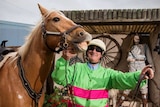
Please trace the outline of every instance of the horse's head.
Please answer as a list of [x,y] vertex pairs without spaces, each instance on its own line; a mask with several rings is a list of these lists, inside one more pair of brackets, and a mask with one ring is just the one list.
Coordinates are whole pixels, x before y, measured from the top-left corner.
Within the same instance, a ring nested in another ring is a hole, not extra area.
[[[71,20],[66,17],[65,16],[62,12],[58,11],[49,11],[40,5],[38,5],[42,15],[42,30],[43,36],[45,40],[45,42],[48,48],[56,52],[58,52],[65,48],[69,45],[73,46],[77,51],[83,51],[87,49],[88,42],[92,39],[92,37],[89,33],[84,30],[82,26],[76,24]],[[58,46],[58,50],[56,50],[57,48]]]

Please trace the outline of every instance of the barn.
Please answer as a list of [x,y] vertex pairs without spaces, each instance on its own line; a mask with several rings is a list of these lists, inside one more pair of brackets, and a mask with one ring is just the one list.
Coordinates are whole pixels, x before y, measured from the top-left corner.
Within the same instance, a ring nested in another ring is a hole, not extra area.
[[[109,60],[105,59],[109,62],[105,65],[125,72],[128,71],[127,63],[126,58],[127,53],[126,51],[129,45],[130,39],[130,34],[135,33],[137,33],[141,35],[144,43],[148,44],[149,47],[152,55],[155,71],[155,76],[153,80],[156,82],[150,81],[149,82],[149,96],[150,102],[149,107],[159,107],[160,103],[160,88],[159,90],[160,84],[160,53],[160,9],[120,9],[116,10],[112,9],[114,10],[94,10],[72,11],[63,11],[65,15],[71,19],[75,22],[83,26],[85,29],[87,31],[93,35],[93,37],[97,37],[105,41],[107,46],[108,45],[115,46],[119,51],[115,54],[110,55]],[[114,60],[119,58],[119,61]],[[116,50],[111,49],[115,52]],[[114,42],[112,43],[112,45],[110,41]],[[110,62],[113,62],[112,65]]]

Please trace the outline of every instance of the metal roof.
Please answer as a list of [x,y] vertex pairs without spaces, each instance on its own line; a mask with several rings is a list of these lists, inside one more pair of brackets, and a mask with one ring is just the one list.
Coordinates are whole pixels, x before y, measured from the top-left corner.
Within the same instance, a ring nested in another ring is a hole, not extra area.
[[109,33],[127,33],[125,34],[132,33],[150,33],[154,31],[156,27],[160,24],[160,9],[122,9],[118,10],[99,10],[73,11],[63,11],[63,12],[67,17],[71,19],[75,22],[84,26],[85,30],[92,34]]

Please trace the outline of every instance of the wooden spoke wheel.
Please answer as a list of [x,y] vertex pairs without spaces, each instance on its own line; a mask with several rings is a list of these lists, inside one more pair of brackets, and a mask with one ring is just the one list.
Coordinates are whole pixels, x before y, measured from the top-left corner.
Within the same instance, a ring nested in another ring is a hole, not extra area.
[[[105,67],[114,68],[117,66],[121,58],[121,51],[119,43],[113,38],[109,35],[100,35],[102,36],[98,36],[94,38],[102,40],[106,45],[106,49],[105,53],[104,53],[102,58],[101,61],[101,65]],[[83,54],[84,61],[85,61],[87,60],[86,53]]]

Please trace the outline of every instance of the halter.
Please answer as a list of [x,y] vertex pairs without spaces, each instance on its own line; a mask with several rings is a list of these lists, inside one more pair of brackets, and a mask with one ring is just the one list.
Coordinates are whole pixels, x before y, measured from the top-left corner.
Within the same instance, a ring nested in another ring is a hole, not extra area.
[[[45,25],[43,21],[42,22],[42,34],[45,41],[46,46],[52,51],[58,53],[64,49],[66,49],[68,46],[67,39],[66,41],[66,36],[71,33],[71,32],[79,27],[83,27],[80,25],[76,25],[67,30],[63,32],[54,32],[48,31],[45,29]],[[55,50],[57,49],[53,49],[50,47],[49,46],[47,42],[47,38],[46,40],[47,36],[56,36],[54,35],[59,36],[61,36],[61,39],[59,43],[59,49]]]

